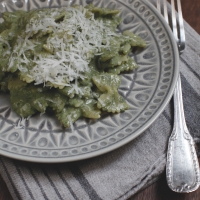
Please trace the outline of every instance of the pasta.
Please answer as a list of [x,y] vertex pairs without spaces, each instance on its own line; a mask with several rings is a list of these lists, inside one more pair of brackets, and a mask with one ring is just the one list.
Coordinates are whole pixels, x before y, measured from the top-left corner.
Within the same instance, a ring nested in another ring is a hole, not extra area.
[[1,91],[10,93],[10,97],[12,108],[19,116],[26,118],[38,113],[53,112],[57,117],[63,126],[70,127],[77,120],[81,117],[93,119],[97,119],[101,117],[102,112],[117,113],[122,112],[128,109],[128,105],[122,96],[118,93],[118,89],[121,83],[121,78],[119,74],[126,71],[134,70],[137,66],[135,62],[129,55],[133,47],[140,47],[144,48],[147,44],[140,37],[129,31],[126,31],[121,34],[116,32],[117,26],[122,22],[118,15],[119,11],[105,8],[98,8],[91,4],[85,7],[76,5],[71,7],[36,10],[28,12],[18,11],[11,13],[5,12],[2,16],[4,21],[0,26],[0,87]]

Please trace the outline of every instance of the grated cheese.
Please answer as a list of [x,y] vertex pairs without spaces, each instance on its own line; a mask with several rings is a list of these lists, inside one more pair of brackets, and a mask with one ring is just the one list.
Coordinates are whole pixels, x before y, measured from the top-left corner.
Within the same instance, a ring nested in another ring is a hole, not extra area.
[[[71,7],[67,7],[65,8],[56,8],[39,12],[32,17],[27,25],[25,30],[26,36],[25,38],[19,37],[18,38],[12,54],[10,58],[8,69],[12,67],[16,60],[18,70],[27,74],[27,78],[34,81],[36,85],[41,84],[46,85],[46,82],[50,82],[53,86],[62,88],[65,86],[71,86],[70,94],[74,92],[80,94],[82,90],[78,87],[77,80],[80,79],[84,79],[84,72],[89,70],[88,64],[95,55],[99,55],[102,47],[109,47],[109,40],[111,36],[116,35],[113,31],[100,20],[95,20],[93,15],[89,18],[85,17],[87,9],[80,7],[79,9]],[[46,42],[45,49],[49,49],[49,53],[44,56],[35,52],[34,59],[30,60],[26,57],[25,52],[29,50],[35,51],[33,50],[38,44],[37,40],[29,39],[37,33],[42,34],[51,33]],[[65,15],[64,20],[58,23],[55,21],[56,17],[62,14],[64,11]],[[28,70],[27,69],[26,65],[30,64],[32,61],[34,64],[32,68]]]
[[25,126],[25,121],[29,119],[28,117],[27,119],[22,117],[21,117],[17,123],[18,124],[13,124],[15,130],[16,129],[23,129]]

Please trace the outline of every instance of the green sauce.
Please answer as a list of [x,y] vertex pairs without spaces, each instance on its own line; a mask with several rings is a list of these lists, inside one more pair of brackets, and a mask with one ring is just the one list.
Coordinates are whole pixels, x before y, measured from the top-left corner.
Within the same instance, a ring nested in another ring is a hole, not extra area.
[[[77,120],[81,117],[96,119],[100,118],[102,112],[118,113],[128,109],[128,105],[118,91],[121,82],[120,73],[126,71],[134,70],[137,66],[134,60],[128,56],[134,46],[145,48],[145,42],[138,36],[129,31],[119,34],[115,31],[121,20],[117,15],[120,11],[103,8],[97,8],[91,4],[83,8],[77,5],[69,8],[35,10],[30,12],[18,11],[12,13],[6,12],[2,15],[4,21],[0,26],[0,89],[4,92],[9,91],[12,108],[19,116],[26,118],[39,112],[43,113],[49,110],[53,112],[65,127],[70,127]],[[78,24],[78,18],[84,18],[84,21]],[[73,20],[77,18],[77,25]]]

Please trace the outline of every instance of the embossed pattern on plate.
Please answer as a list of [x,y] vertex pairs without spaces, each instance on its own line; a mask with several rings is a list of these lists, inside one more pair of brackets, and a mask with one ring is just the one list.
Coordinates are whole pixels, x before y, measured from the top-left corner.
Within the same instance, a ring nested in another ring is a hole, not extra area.
[[114,115],[105,115],[100,119],[95,121],[82,119],[77,121],[74,126],[74,130],[67,129],[63,129],[55,118],[46,114],[33,116],[29,120],[25,120],[20,122],[20,118],[11,109],[8,95],[0,93],[0,154],[10,157],[22,160],[38,162],[62,162],[73,161],[93,157],[113,150],[123,145],[132,140],[144,131],[157,118],[171,98],[178,74],[178,55],[177,48],[172,35],[168,27],[162,18],[153,7],[147,1],[131,0],[66,0],[6,0],[0,2],[0,13],[7,11],[12,12],[16,10],[29,10],[48,7],[58,7],[76,4],[84,5],[92,3],[96,6],[120,9],[121,11],[120,15],[123,20],[119,27],[119,31],[130,30],[141,36],[148,44],[147,48],[142,51],[137,51],[132,55],[138,64],[138,69],[134,72],[127,73],[122,75],[122,83],[119,90],[120,94],[126,99],[130,107],[126,112]]

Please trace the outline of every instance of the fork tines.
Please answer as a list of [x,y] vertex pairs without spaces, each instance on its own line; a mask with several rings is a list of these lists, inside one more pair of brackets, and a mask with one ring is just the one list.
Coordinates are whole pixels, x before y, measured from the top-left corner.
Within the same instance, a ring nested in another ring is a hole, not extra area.
[[[176,0],[176,5],[174,0],[171,0],[171,8],[172,9],[168,9],[166,0],[157,0],[157,9],[164,17],[167,23],[171,26],[173,33],[175,39],[178,45],[178,46],[180,53],[182,52],[185,47],[185,34],[183,20],[181,5],[181,4],[180,0]],[[176,7],[177,5],[177,9],[178,13],[176,13]],[[171,10],[171,13],[170,11]]]

